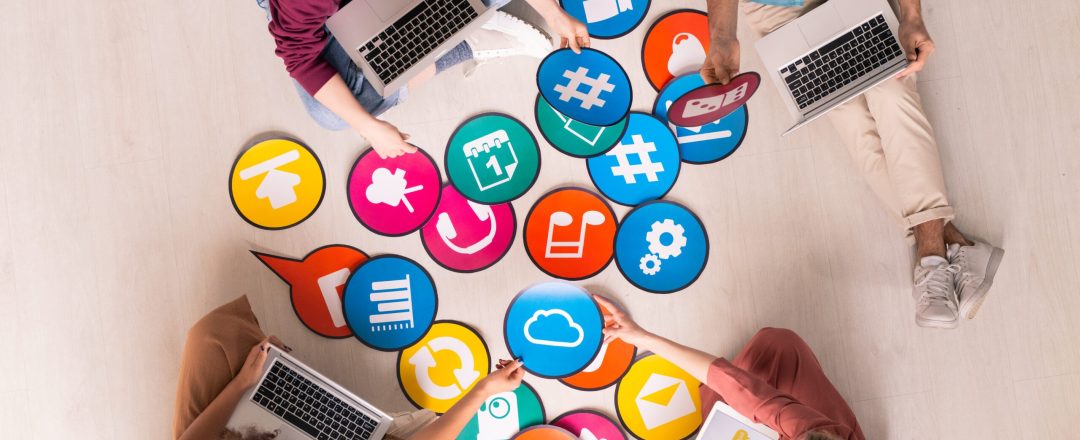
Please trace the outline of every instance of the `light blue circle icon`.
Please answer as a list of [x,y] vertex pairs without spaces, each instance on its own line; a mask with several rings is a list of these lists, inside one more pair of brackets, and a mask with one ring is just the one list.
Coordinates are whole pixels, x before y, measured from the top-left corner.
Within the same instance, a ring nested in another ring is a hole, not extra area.
[[749,118],[747,108],[743,105],[729,115],[714,122],[700,127],[679,127],[667,121],[668,109],[678,98],[695,89],[705,85],[703,80],[697,72],[679,77],[671,81],[661,90],[654,104],[654,114],[664,122],[676,136],[683,161],[695,164],[702,164],[715,162],[730,156],[741,144],[745,137]]
[[650,4],[650,0],[561,0],[562,7],[571,15],[586,25],[590,36],[603,39],[617,38],[630,32],[639,25],[647,14]]
[[531,286],[517,295],[509,306],[504,323],[504,335],[509,352],[514,358],[523,360],[525,369],[538,376],[546,378],[562,378],[578,373],[590,364],[598,353],[603,338],[602,334],[603,320],[599,307],[588,292],[574,285],[560,282],[546,282]]
[[636,205],[646,201],[662,198],[674,185],[680,171],[680,157],[679,148],[674,136],[665,124],[654,116],[638,112],[632,112],[629,117],[626,130],[619,142],[605,153],[586,160],[590,177],[600,192],[613,201],[625,205]]
[[436,288],[428,272],[412,260],[400,256],[386,255],[373,258],[364,263],[350,275],[345,270],[326,275],[319,279],[320,288],[325,289],[329,296],[335,294],[341,278],[347,276],[342,301],[343,317],[356,337],[367,346],[382,351],[396,351],[415,344],[428,332],[436,315],[438,304]]
[[669,201],[656,201],[639,206],[627,214],[618,228],[615,245],[615,257],[618,268],[631,283],[644,290],[655,293],[670,293],[683,289],[695,281],[701,274],[707,262],[709,246],[707,235],[699,219],[684,206]]
[[595,49],[583,48],[579,55],[568,49],[563,49],[552,52],[541,62],[537,75],[537,85],[543,98],[558,112],[581,123],[597,126],[610,126],[616,124],[628,114],[632,99],[632,90],[627,75],[621,65],[608,55]]

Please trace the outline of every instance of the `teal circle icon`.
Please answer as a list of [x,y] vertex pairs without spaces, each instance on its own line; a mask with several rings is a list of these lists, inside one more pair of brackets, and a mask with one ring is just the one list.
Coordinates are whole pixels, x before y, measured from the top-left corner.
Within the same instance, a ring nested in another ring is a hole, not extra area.
[[466,120],[452,134],[446,148],[444,166],[451,184],[466,198],[482,204],[496,204],[511,201],[523,195],[537,181],[540,165],[540,155],[537,142],[531,131],[515,118],[501,113],[484,113]]
[[520,431],[529,427],[544,424],[546,416],[543,404],[538,394],[529,384],[523,382],[513,391],[495,394],[487,398],[478,411],[462,430],[456,439],[461,440],[508,439]]
[[587,124],[573,119],[557,111],[542,96],[538,94],[535,105],[535,115],[537,126],[544,139],[556,149],[563,153],[573,157],[586,158],[601,154],[612,148],[619,140],[626,129],[628,117],[623,118],[615,124],[610,126],[599,126]]

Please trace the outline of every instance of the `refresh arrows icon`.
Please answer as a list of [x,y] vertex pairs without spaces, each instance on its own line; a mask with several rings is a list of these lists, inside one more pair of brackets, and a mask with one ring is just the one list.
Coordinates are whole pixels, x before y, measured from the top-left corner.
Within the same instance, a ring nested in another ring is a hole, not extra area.
[[[458,339],[443,336],[433,339],[409,358],[408,362],[415,367],[417,383],[423,391],[435,399],[444,400],[453,399],[464,394],[467,389],[480,378],[480,374],[475,369],[475,361],[467,345]],[[436,384],[431,377],[431,369],[436,367],[435,353],[446,351],[454,353],[461,360],[461,367],[452,371],[457,383],[447,385]]]

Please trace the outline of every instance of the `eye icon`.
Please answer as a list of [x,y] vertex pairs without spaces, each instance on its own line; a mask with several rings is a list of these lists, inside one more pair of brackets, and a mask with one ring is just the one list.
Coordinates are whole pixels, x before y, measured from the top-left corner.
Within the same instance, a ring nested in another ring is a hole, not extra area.
[[505,398],[499,397],[500,398],[493,399],[490,404],[489,411],[491,416],[497,419],[502,419],[508,416],[510,413],[511,408],[509,402]]

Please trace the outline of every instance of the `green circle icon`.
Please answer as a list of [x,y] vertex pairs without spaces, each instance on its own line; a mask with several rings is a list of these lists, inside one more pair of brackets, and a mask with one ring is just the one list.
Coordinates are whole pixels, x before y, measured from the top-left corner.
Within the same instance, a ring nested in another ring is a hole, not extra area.
[[498,113],[486,113],[471,118],[462,123],[451,136],[445,152],[445,168],[450,181],[459,192],[470,200],[484,204],[504,203],[518,198],[530,188],[537,179],[540,166],[539,149],[535,138],[527,127],[513,117]]
[[544,138],[556,149],[570,156],[582,158],[592,157],[603,153],[609,150],[620,140],[626,128],[628,116],[622,119],[612,126],[597,126],[586,124],[570,118],[554,109],[542,96],[538,94],[535,106],[535,114],[537,126]]
[[515,391],[496,394],[486,399],[479,410],[462,430],[456,439],[461,440],[494,439],[508,439],[518,432],[532,426],[544,424],[546,416],[544,407],[537,393],[529,384],[523,382]]

